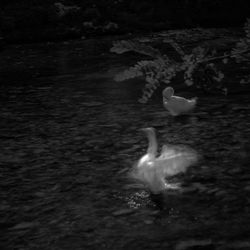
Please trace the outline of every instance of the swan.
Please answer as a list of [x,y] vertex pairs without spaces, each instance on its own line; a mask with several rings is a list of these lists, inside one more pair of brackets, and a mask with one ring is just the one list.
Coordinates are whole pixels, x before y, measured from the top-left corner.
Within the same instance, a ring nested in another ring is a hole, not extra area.
[[169,111],[171,115],[176,116],[180,115],[184,113],[187,113],[193,110],[196,105],[197,101],[197,98],[189,99],[191,100],[182,97],[176,96],[174,96],[174,90],[172,87],[168,87],[164,89],[162,93],[163,97],[163,104],[165,108]]
[[157,157],[157,143],[155,129],[153,128],[146,128],[141,130],[145,132],[149,142],[148,148],[146,154],[142,156],[134,166],[130,174],[132,178],[138,181],[144,185],[153,194],[159,194],[166,189],[169,188],[169,184],[166,182],[166,178],[177,174],[186,171],[187,167],[193,164],[197,161],[197,154],[192,150],[185,147],[170,146],[164,145],[162,148],[161,154]]

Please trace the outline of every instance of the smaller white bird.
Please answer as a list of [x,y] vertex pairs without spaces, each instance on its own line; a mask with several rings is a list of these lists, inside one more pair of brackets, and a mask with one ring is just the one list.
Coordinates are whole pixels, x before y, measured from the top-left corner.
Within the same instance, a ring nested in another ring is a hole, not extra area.
[[187,168],[197,162],[198,157],[195,151],[187,147],[169,146],[163,145],[161,153],[158,157],[157,148],[158,150],[155,130],[152,128],[146,128],[142,130],[146,133],[149,143],[147,153],[141,157],[134,167],[130,175],[134,179],[138,181],[148,188],[152,194],[158,194],[169,187],[168,183],[167,183],[165,178],[176,175],[187,170]]
[[162,93],[163,97],[163,104],[165,108],[169,111],[171,115],[176,116],[187,113],[191,111],[195,108],[197,102],[197,98],[189,99],[191,100],[182,97],[176,96],[174,96],[174,90],[172,87],[168,87],[164,89]]

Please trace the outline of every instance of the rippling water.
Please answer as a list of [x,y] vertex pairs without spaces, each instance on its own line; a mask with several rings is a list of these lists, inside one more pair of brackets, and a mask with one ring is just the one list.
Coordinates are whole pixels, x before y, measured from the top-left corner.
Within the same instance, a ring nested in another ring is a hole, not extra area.
[[[19,46],[5,51],[0,59],[1,99],[0,115],[1,121],[0,133],[1,139],[1,191],[0,219],[5,231],[6,246],[23,249],[94,249],[97,245],[102,249],[146,249],[161,249],[174,246],[178,242],[193,239],[201,239],[208,245],[213,243],[219,245],[241,242],[247,246],[249,233],[250,185],[249,153],[250,145],[250,101],[247,95],[223,97],[199,97],[198,106],[193,115],[173,118],[162,107],[160,97],[144,105],[137,103],[140,92],[141,83],[135,81],[115,83],[112,76],[126,64],[109,53],[106,43],[91,47],[80,43]],[[131,187],[127,174],[132,165],[146,151],[147,141],[138,130],[143,127],[156,127],[160,145],[169,144],[190,146],[200,154],[201,160],[185,174],[168,181],[181,186],[181,191],[168,191],[164,195],[165,210],[159,211],[145,190]]]

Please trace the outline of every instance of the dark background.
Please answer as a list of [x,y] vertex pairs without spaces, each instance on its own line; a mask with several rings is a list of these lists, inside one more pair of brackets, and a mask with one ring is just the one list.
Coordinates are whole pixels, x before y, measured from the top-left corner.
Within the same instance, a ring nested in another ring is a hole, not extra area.
[[[46,41],[50,41],[107,35],[117,35],[131,33],[140,33],[172,29],[204,27],[239,27],[243,25],[250,12],[250,6],[249,1],[245,0],[149,0],[88,0],[84,1],[80,0],[57,1],[53,0],[24,0],[20,1],[10,0],[1,0],[0,7],[0,35],[7,43]],[[59,10],[54,4],[59,2],[65,6],[74,6],[78,8],[67,9],[61,16]]]
[[[163,54],[175,59],[175,52],[169,44],[161,41],[171,39],[183,48],[188,58],[196,56],[192,51],[194,47],[210,48],[220,56],[230,52],[241,37],[245,37],[242,27],[249,15],[249,1],[236,0],[170,0],[133,0],[59,1],[66,6],[75,6],[60,12],[52,0],[0,0],[0,100],[0,229],[0,249],[7,250],[97,250],[160,250],[164,249],[215,250],[250,249],[250,157],[250,120],[249,83],[241,85],[241,78],[249,80],[249,60],[239,65],[232,60],[225,64],[218,60],[213,64],[225,74],[224,84],[228,89],[228,95],[201,93],[195,91],[183,84],[183,75],[179,75],[170,83],[175,89],[177,95],[188,98],[198,96],[197,108],[189,116],[171,117],[163,107],[160,87],[147,104],[138,103],[146,79],[137,78],[122,82],[115,82],[114,76],[145,58],[135,53],[117,54],[109,52],[113,41],[134,37],[141,41],[148,39],[150,45],[160,49]],[[165,144],[175,149],[175,144],[194,149],[200,157],[200,161],[186,172],[169,179],[170,183],[180,185],[182,190],[168,189],[158,204],[163,203],[164,210],[160,211],[144,188],[135,188],[129,174],[136,162],[146,151],[148,143],[139,129],[153,126],[157,131],[157,137],[160,148]],[[196,83],[213,86],[213,74],[200,69]],[[186,29],[170,32],[157,32],[165,29]],[[216,27],[216,29],[192,29],[198,27]],[[79,39],[71,42],[65,39]]]

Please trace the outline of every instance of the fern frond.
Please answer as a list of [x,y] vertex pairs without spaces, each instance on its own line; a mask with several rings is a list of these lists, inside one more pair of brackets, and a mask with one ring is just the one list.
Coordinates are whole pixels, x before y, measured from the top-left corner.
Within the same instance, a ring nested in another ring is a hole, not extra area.
[[244,26],[244,29],[246,36],[247,39],[250,39],[250,19],[248,18]]
[[163,42],[166,43],[170,44],[181,57],[184,57],[185,55],[185,53],[179,44],[177,44],[174,40],[170,39],[164,39]]
[[115,81],[120,82],[125,80],[132,79],[138,77],[143,76],[143,74],[140,69],[136,64],[135,66],[131,67],[128,69],[122,72],[117,74],[114,79]]
[[159,81],[157,79],[151,78],[150,77],[146,79],[147,83],[144,87],[142,91],[143,92],[142,96],[138,101],[141,103],[147,103],[148,101],[151,97],[155,91],[160,85]]
[[130,51],[132,51],[145,55],[149,56],[153,58],[160,58],[162,57],[160,51],[148,45],[146,45],[137,41],[133,40],[134,41],[130,40],[126,41],[127,40],[120,40],[122,41],[117,41],[113,43],[113,47],[110,50],[110,51],[115,53],[120,54]]
[[[138,62],[132,67],[119,74],[115,78],[116,81],[121,81],[137,77],[143,77],[146,82],[143,90],[142,97],[138,101],[145,104],[161,84],[170,84],[172,80],[179,72],[183,73],[185,85],[189,86],[194,85],[198,88],[211,92],[220,92],[227,93],[227,89],[223,84],[224,75],[222,71],[216,67],[215,62],[219,61],[224,64],[228,63],[230,59],[234,59],[237,63],[242,62],[246,62],[249,66],[250,62],[250,19],[248,19],[244,27],[245,37],[239,39],[234,48],[230,50],[222,55],[218,53],[214,48],[213,50],[200,47],[194,48],[190,54],[185,53],[181,46],[171,39],[164,39],[163,43],[169,43],[171,46],[180,56],[181,61],[177,61],[173,58],[166,55],[161,55],[160,51],[147,44],[137,40],[119,41],[113,43],[113,47],[109,50],[118,54],[120,54],[131,51],[151,57],[151,60],[143,60]],[[245,84],[250,82],[250,75],[241,80],[241,84]]]
[[137,64],[135,66],[131,67],[127,70],[124,71],[120,73],[115,76],[115,81],[122,81],[138,77],[142,76],[155,75],[156,73],[161,71],[161,69],[165,67],[165,65],[163,61],[158,59],[154,60],[144,60],[137,62]]

